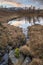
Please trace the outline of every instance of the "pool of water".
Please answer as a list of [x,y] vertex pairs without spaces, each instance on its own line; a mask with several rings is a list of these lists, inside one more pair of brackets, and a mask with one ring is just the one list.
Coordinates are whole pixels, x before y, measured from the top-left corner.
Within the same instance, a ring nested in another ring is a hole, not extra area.
[[22,17],[24,18],[19,18],[15,20],[9,21],[8,24],[13,25],[17,27],[18,27],[22,28],[23,32],[27,38],[27,31],[28,31],[27,27],[30,26],[34,25],[35,24],[39,24],[43,25],[43,18],[41,17],[40,17],[36,18],[38,17],[30,18]]

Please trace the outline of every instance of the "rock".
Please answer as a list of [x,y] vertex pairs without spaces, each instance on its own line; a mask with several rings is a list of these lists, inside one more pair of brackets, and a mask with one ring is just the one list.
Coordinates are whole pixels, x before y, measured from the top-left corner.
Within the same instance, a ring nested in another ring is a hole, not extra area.
[[8,64],[9,65],[13,65],[13,64],[10,58],[9,57]]
[[8,53],[4,53],[6,54],[2,57],[2,60],[0,64],[1,65],[7,65],[8,64],[8,60],[9,58]]
[[9,53],[9,57],[14,65],[21,65],[24,59],[23,54],[22,56],[21,53],[19,58],[16,58],[14,55],[14,50],[13,50]]
[[22,64],[24,60],[24,58],[22,54],[21,53],[17,63],[15,64],[18,65],[22,65]]
[[28,57],[26,57],[22,65],[28,65],[31,61],[32,60]]
[[11,52],[10,50],[9,57],[11,60],[13,64],[15,64],[19,61],[18,60],[14,55],[14,51],[12,50]]

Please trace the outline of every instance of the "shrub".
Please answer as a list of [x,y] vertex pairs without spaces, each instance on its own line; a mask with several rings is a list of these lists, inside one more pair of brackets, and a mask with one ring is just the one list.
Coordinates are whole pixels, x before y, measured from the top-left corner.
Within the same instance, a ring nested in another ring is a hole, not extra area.
[[19,58],[20,55],[19,48],[16,48],[15,51],[15,57],[18,58]]

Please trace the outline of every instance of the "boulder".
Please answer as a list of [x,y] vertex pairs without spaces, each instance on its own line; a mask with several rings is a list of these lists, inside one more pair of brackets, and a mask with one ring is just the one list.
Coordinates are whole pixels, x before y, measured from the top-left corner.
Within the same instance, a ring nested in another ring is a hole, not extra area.
[[22,65],[24,58],[22,54],[20,54],[19,58],[16,58],[14,52],[14,50],[12,50],[11,52],[10,50],[9,57],[14,65]]
[[31,61],[32,60],[28,57],[26,57],[22,65],[28,65]]

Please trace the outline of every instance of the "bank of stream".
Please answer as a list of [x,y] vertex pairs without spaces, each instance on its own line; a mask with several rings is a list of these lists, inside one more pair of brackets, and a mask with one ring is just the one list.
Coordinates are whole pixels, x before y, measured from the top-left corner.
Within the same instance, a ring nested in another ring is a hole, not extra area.
[[[8,61],[9,57],[14,65],[15,65],[19,62],[20,62],[24,63],[21,65],[26,65],[26,64],[31,62],[31,58],[28,56],[26,56],[24,60],[24,57],[22,54],[21,54],[19,59],[17,59],[14,55],[14,49],[11,49],[13,48],[9,46],[6,48],[10,48],[10,51],[5,53],[3,57],[1,63],[0,61],[0,65],[7,65],[8,63]],[[29,39],[27,35],[28,29],[27,27],[34,25],[33,20],[33,19],[31,19],[31,23],[29,23],[29,21],[25,19],[25,16],[24,18],[20,18],[15,20],[9,21],[8,24],[13,25],[17,27],[22,28],[23,33],[25,34],[26,40],[27,41]],[[39,18],[38,22],[37,19],[35,24],[41,24],[42,26],[43,22],[42,23],[43,19],[41,18]],[[35,21],[36,20],[34,20],[34,21]]]

